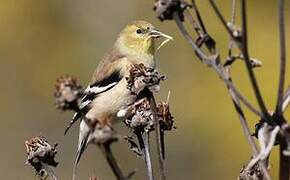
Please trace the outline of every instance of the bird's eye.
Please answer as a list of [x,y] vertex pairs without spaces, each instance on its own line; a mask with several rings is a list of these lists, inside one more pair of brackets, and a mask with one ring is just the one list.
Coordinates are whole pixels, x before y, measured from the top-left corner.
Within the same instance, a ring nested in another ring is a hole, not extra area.
[[137,29],[136,32],[137,34],[141,34],[142,32],[142,30],[141,29]]

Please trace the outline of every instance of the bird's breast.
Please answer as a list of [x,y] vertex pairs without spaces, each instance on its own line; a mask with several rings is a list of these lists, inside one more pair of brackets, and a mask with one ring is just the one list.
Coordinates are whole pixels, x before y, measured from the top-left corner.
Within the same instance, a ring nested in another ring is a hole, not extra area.
[[92,103],[92,107],[86,115],[87,118],[94,123],[95,121],[99,121],[101,122],[105,121],[109,121],[110,124],[122,119],[117,118],[117,115],[118,111],[126,107],[131,104],[136,100],[136,96],[131,93],[127,87],[127,82],[125,78],[125,76],[117,85],[108,91],[97,96]]

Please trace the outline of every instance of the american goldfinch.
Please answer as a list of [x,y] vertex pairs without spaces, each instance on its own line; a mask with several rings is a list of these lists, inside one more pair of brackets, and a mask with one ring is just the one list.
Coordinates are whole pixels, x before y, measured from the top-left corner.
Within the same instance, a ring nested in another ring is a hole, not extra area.
[[137,96],[131,93],[127,87],[127,83],[126,78],[129,74],[129,70],[132,65],[141,63],[150,68],[155,68],[155,60],[154,56],[155,52],[155,38],[164,37],[166,42],[167,41],[173,38],[155,29],[153,25],[145,21],[134,21],[126,26],[121,32],[112,48],[107,52],[98,66],[94,73],[90,84],[86,89],[79,108],[86,113],[80,112],[75,114],[72,123],[78,119],[81,119],[79,134],[78,148],[75,162],[75,166],[77,165],[87,145],[91,142],[95,142],[96,135],[99,134],[97,126],[102,127],[106,126],[111,127],[111,124],[122,121],[122,120],[126,119],[126,114],[117,114],[120,110],[132,104],[136,101]]

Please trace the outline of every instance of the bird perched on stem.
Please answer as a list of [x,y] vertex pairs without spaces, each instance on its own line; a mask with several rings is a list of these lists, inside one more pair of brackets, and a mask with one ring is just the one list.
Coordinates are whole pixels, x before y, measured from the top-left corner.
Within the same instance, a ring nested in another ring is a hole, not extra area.
[[107,52],[99,64],[92,77],[91,84],[87,87],[81,100],[80,111],[76,113],[68,128],[78,119],[81,119],[79,134],[79,140],[77,154],[75,162],[75,168],[78,163],[84,151],[89,143],[92,142],[98,143],[98,140],[96,136],[102,127],[110,127],[115,122],[124,120],[128,116],[125,114],[121,115],[117,113],[122,109],[132,104],[136,101],[137,96],[131,93],[127,87],[127,83],[126,78],[129,74],[129,70],[132,65],[143,63],[146,67],[155,68],[155,60],[154,56],[156,51],[155,46],[157,38],[163,37],[165,39],[157,49],[173,37],[171,37],[155,29],[153,25],[145,21],[134,21],[126,26],[121,32],[112,48]]

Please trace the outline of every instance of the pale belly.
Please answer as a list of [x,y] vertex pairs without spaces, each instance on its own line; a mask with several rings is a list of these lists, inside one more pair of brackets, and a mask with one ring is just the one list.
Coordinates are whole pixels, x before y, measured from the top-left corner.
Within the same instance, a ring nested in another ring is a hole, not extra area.
[[93,103],[92,109],[90,109],[86,116],[93,124],[97,121],[103,122],[108,121],[110,121],[110,123],[116,123],[116,122],[124,120],[124,118],[118,118],[117,115],[118,111],[125,108],[136,100],[136,96],[131,93],[127,88],[127,83],[124,77],[117,85],[108,91],[103,93],[96,98],[92,103]]

